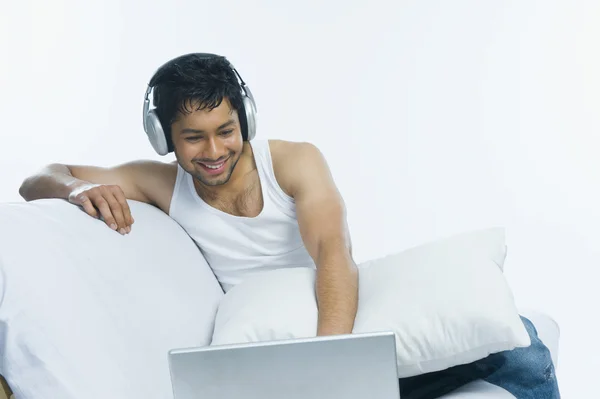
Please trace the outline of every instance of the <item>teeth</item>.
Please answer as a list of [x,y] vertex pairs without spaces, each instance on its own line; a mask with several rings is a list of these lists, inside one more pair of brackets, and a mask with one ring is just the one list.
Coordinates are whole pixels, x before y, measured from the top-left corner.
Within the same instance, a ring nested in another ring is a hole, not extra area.
[[204,166],[210,169],[216,169],[220,168],[223,164],[223,163],[220,164],[212,166],[214,165],[208,165],[204,164]]

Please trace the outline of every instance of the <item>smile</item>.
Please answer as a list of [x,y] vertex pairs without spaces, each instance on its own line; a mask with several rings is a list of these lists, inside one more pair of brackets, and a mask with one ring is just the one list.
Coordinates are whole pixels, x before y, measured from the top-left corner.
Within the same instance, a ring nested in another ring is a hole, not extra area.
[[224,161],[223,163],[216,165],[211,165],[201,164],[204,166],[210,169],[218,169],[224,165]]
[[228,159],[217,164],[215,163],[205,164],[207,163],[198,162],[199,165],[208,173],[212,175],[215,175],[220,173],[224,171],[225,167],[225,165],[227,162],[229,158]]

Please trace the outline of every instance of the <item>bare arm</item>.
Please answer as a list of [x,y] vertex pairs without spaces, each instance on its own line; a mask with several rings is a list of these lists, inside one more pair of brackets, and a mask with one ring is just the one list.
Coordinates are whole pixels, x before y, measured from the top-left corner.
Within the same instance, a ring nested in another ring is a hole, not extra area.
[[106,168],[91,166],[52,164],[45,167],[36,174],[25,179],[19,190],[20,195],[27,201],[48,198],[59,198],[68,200],[71,193],[80,187],[92,184],[109,185],[117,185],[123,190],[126,198],[144,202],[148,202],[147,198],[142,194],[130,177],[135,175],[136,163],[129,163],[110,168]]
[[46,198],[59,198],[66,199],[76,186],[82,184],[82,181],[73,177],[69,169],[65,165],[55,164],[46,166],[38,174],[31,176],[24,180],[19,190],[19,194],[27,201],[31,201]]
[[92,217],[103,217],[107,225],[123,234],[129,232],[134,221],[126,200],[129,199],[152,204],[164,210],[168,208],[172,187],[175,177],[176,169],[172,165],[151,161],[135,161],[108,168],[92,166],[52,164],[45,167],[37,173],[24,180],[19,190],[20,195],[27,201],[48,198],[61,198],[80,206]]
[[344,202],[336,187],[325,159],[317,148],[307,143],[290,143],[285,145],[290,150],[281,152],[282,180],[295,200],[299,226],[305,246],[317,265],[316,291],[319,311],[317,335],[350,334],[353,329],[358,303],[358,272],[351,253],[351,241],[347,225]]

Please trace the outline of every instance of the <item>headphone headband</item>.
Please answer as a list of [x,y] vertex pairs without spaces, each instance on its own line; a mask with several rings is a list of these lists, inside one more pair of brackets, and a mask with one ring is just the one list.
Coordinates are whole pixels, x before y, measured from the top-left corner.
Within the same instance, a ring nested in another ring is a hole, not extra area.
[[150,105],[150,93],[152,92],[153,88],[149,83],[144,98],[143,119],[143,125],[144,131],[148,132],[147,123],[147,116],[149,111]]
[[163,72],[167,66],[183,58],[191,56],[195,56],[200,59],[221,58],[225,60],[238,79],[243,101],[242,108],[238,114],[239,115],[242,134],[245,140],[252,140],[256,134],[256,121],[257,107],[252,93],[238,72],[234,67],[225,57],[209,53],[190,53],[175,58],[167,62],[158,68],[150,80],[144,96],[143,111],[143,127],[154,150],[160,155],[165,155],[174,150],[169,147],[167,139],[157,114],[155,108],[150,109],[150,95],[157,83],[160,79]]

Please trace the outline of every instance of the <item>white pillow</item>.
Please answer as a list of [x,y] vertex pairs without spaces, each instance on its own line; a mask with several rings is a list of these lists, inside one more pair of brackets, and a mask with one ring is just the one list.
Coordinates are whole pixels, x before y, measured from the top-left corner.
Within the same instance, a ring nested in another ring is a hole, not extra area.
[[[470,363],[494,353],[530,345],[530,339],[519,316],[513,297],[497,261],[476,248],[470,253],[451,248],[450,243],[462,241],[451,237],[359,265],[359,305],[353,332],[395,331],[396,336],[398,367],[398,377],[402,378],[445,369],[456,365]],[[316,271],[308,268],[296,268],[268,272],[249,278],[228,292],[219,305],[211,345],[312,337],[316,335],[318,314],[315,290]]]
[[[493,261],[503,272],[507,253],[505,230],[502,226],[469,231],[434,240],[403,251],[401,252],[407,256],[414,251],[418,256],[425,252],[431,256],[435,256],[440,259],[450,258],[461,259],[484,258]],[[361,263],[361,267],[367,266],[370,262]]]

